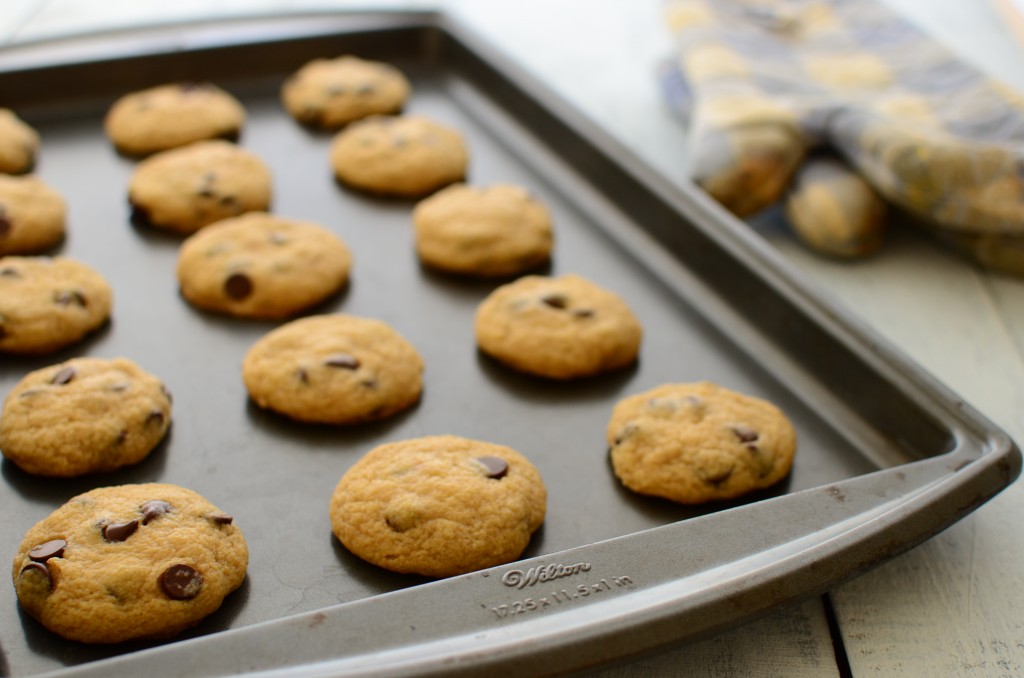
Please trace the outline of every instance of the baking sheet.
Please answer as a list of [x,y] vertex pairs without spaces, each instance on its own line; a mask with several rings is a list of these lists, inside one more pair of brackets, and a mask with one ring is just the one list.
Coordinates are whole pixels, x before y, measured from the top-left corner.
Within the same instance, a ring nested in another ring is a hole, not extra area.
[[[58,62],[34,66],[16,53],[0,77],[0,100],[18,109],[43,137],[38,174],[69,201],[69,237],[56,253],[84,260],[107,276],[115,291],[114,320],[94,337],[59,354],[37,358],[0,356],[0,396],[29,371],[79,355],[131,358],[165,380],[174,395],[173,426],[167,440],[142,464],[119,472],[71,480],[35,479],[5,461],[0,468],[0,545],[10,558],[25,531],[70,497],[97,486],[134,482],[172,482],[196,490],[233,515],[248,540],[251,557],[246,583],[211,617],[178,639],[186,639],[373,598],[428,581],[378,570],[347,553],[331,535],[326,503],[338,479],[361,455],[379,443],[445,432],[510,445],[536,463],[549,490],[548,518],[523,557],[540,557],[654,528],[837,484],[936,455],[958,455],[976,464],[952,486],[975,497],[956,511],[959,516],[1015,477],[1018,453],[1003,435],[785,274],[764,245],[696,196],[677,194],[539,86],[434,15],[391,15],[245,23],[102,40],[99,54],[126,53],[96,62],[86,40]],[[174,269],[180,238],[130,225],[125,191],[135,163],[116,154],[102,135],[102,115],[120,93],[165,81],[210,79],[240,97],[250,116],[240,144],[266,160],[274,175],[274,213],[323,224],[349,243],[355,262],[350,287],[314,310],[382,318],[418,347],[426,362],[424,399],[416,407],[385,422],[348,428],[301,425],[261,410],[248,401],[239,370],[246,349],[276,324],[223,317],[192,309],[177,293]],[[476,305],[500,282],[467,281],[422,269],[414,255],[410,217],[414,202],[367,197],[334,182],[326,155],[331,135],[301,128],[284,113],[277,96],[283,78],[307,59],[350,52],[391,61],[408,73],[415,92],[406,110],[452,125],[466,136],[471,155],[470,183],[512,182],[525,186],[552,210],[557,240],[549,274],[580,273],[626,298],[646,330],[640,361],[628,370],[577,382],[557,383],[513,373],[476,351],[471,324]],[[706,379],[772,401],[791,416],[800,446],[791,476],[778,487],[734,501],[689,508],[625,492],[611,474],[603,431],[615,400],[662,384]],[[29,675],[151,647],[144,643],[105,649],[62,641],[19,611],[12,586],[0,587],[0,674]],[[908,547],[951,519],[937,514],[931,523],[909,527],[886,550],[865,547],[861,567]],[[737,620],[758,608],[752,605],[721,616]],[[997,453],[1004,468],[982,474]],[[832,582],[855,571],[852,565],[829,575]],[[738,539],[725,531],[713,541]],[[791,597],[811,592],[795,585]]]

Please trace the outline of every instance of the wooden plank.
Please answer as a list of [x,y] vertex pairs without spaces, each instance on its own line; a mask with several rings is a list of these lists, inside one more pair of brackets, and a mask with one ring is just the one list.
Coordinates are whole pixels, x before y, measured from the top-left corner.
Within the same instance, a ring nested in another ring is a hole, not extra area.
[[745,676],[774,676],[826,678],[841,675],[838,670],[821,599],[815,599],[797,606],[781,609],[762,619],[701,641],[594,673],[595,678],[650,678],[654,676],[701,676],[706,678]]

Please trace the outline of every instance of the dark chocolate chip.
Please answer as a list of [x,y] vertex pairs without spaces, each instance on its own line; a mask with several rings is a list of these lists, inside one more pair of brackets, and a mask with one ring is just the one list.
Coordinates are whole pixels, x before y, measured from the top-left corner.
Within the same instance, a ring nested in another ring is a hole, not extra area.
[[476,461],[485,467],[487,477],[494,479],[500,479],[507,475],[508,469],[508,463],[502,458],[490,456],[476,458]]
[[236,205],[238,201],[236,197],[232,195],[223,195],[219,201],[220,205],[226,207],[230,207]]
[[578,318],[584,319],[592,317],[595,315],[595,311],[591,309],[585,308],[581,308],[579,309],[575,309],[572,313],[572,315]]
[[336,353],[326,358],[323,363],[327,366],[352,370],[358,369],[361,363],[356,357],[346,353]]
[[17,278],[22,277],[18,270],[8,267],[0,269],[0,277]]
[[759,437],[758,433],[748,427],[741,425],[735,425],[730,427],[730,428],[740,442],[745,443],[751,443],[757,441]]
[[128,539],[139,528],[139,521],[134,519],[128,522],[111,524],[103,526],[102,533],[105,540],[112,542],[122,542]]
[[13,228],[11,221],[4,215],[0,215],[0,237],[3,237],[9,234]]
[[113,445],[116,447],[122,445],[126,440],[128,435],[128,431],[123,429],[119,431],[119,432],[115,440]]
[[246,275],[242,273],[234,273],[228,277],[224,284],[224,289],[226,294],[233,299],[238,300],[242,300],[248,297],[253,291],[253,284],[251,279]]
[[87,301],[84,295],[78,290],[66,290],[53,293],[53,298],[54,303],[64,306],[68,306],[74,304],[82,308],[87,308]]
[[305,369],[300,367],[295,372],[296,377],[300,383],[305,384],[309,384],[309,377],[308,373]]
[[215,191],[211,188],[205,186],[197,190],[197,195],[201,197],[207,198],[211,198],[216,195]]
[[161,500],[151,500],[142,504],[139,509],[143,515],[142,525],[146,525],[153,520],[171,511],[172,509],[171,505],[165,501]]
[[129,201],[131,211],[129,219],[131,224],[137,227],[150,227],[153,225],[150,213],[147,209],[130,200]]
[[76,375],[76,371],[74,367],[67,366],[61,369],[55,374],[51,381],[51,384],[58,385],[64,385],[72,381]]
[[148,415],[145,421],[146,425],[154,424],[158,426],[162,425],[164,421],[164,414],[159,410],[153,409]]
[[43,562],[31,562],[22,568],[19,576],[24,575],[27,573],[37,572],[46,577],[50,589],[52,589],[53,583],[48,567]]
[[199,595],[203,582],[203,577],[198,571],[188,565],[178,564],[171,566],[160,575],[159,582],[163,590],[168,597],[175,600],[189,600]]
[[557,309],[565,309],[568,304],[568,300],[564,295],[556,293],[551,293],[541,297],[541,301],[549,307]]
[[36,546],[30,550],[28,555],[31,560],[42,564],[51,558],[62,557],[68,544],[66,540],[62,539],[55,539]]
[[233,518],[231,515],[223,514],[216,514],[209,516],[209,519],[216,524],[221,525],[228,525],[233,522]]

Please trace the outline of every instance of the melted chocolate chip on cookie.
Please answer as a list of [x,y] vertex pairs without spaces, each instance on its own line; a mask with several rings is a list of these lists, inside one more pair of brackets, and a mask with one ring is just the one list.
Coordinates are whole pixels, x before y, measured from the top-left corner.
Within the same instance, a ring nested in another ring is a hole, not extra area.
[[160,500],[152,500],[142,504],[139,508],[143,515],[142,525],[146,525],[153,520],[171,511],[172,507],[168,502]]
[[62,539],[55,539],[33,547],[29,552],[29,558],[33,561],[39,563],[43,563],[52,558],[58,558],[63,557],[64,552],[68,544],[66,540]]
[[160,575],[159,582],[165,594],[173,600],[188,600],[196,597],[200,593],[203,582],[203,578],[200,572],[185,564],[177,564],[171,566]]

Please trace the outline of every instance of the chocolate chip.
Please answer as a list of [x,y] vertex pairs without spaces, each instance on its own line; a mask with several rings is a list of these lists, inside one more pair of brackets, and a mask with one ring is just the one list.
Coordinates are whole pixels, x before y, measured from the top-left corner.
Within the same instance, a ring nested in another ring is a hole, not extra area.
[[216,524],[221,525],[228,525],[233,522],[233,518],[231,515],[223,514],[216,514],[209,516],[209,519]]
[[327,366],[352,370],[358,369],[361,363],[356,357],[346,353],[336,353],[326,358],[323,363]]
[[61,369],[55,374],[51,381],[51,384],[58,385],[64,385],[72,381],[77,374],[75,368],[69,366]]
[[131,210],[129,219],[131,224],[137,227],[152,227],[152,222],[151,215],[147,209],[130,200],[129,201]]
[[112,542],[122,542],[128,539],[139,527],[139,521],[134,519],[128,522],[103,525],[102,533],[105,540]]
[[733,466],[712,472],[704,471],[697,471],[703,481],[709,484],[718,485],[726,481],[732,474],[734,470]]
[[584,319],[592,317],[595,315],[595,311],[591,309],[585,308],[581,308],[579,309],[575,309],[572,313],[572,315],[578,318]]
[[113,444],[115,447],[122,445],[126,441],[128,434],[127,430],[123,429],[119,431],[117,436]]
[[216,195],[215,191],[211,188],[205,186],[199,189],[198,189],[196,193],[199,197],[210,198],[214,197]]
[[356,90],[358,94],[363,95],[369,95],[374,93],[376,88],[370,83],[365,84],[361,85]]
[[253,291],[253,284],[250,278],[244,274],[240,273],[234,273],[228,277],[224,284],[224,289],[226,294],[233,299],[238,300],[242,300],[248,297]]
[[551,293],[541,297],[541,301],[549,307],[561,310],[566,308],[568,304],[568,300],[564,295],[556,293]]
[[378,387],[378,383],[376,379],[365,379],[360,382],[360,386],[370,389],[375,389]]
[[159,582],[163,590],[168,597],[175,600],[186,600],[194,598],[199,595],[203,582],[203,577],[198,571],[187,565],[181,564],[171,566],[160,575]]
[[9,234],[13,228],[11,221],[4,215],[0,215],[0,237],[3,237]]
[[64,291],[54,292],[53,297],[54,303],[64,306],[68,306],[73,303],[83,308],[87,308],[87,301],[84,295],[79,290],[74,290],[68,291]]
[[730,428],[740,442],[745,443],[752,443],[758,440],[759,434],[748,427],[741,425],[730,426]]
[[158,426],[162,425],[164,421],[164,414],[159,410],[153,409],[148,415],[145,421],[146,425],[154,424]]
[[295,375],[299,382],[303,384],[309,384],[309,377],[308,373],[305,369],[300,367],[296,369]]
[[29,558],[33,561],[39,563],[43,563],[52,558],[58,558],[63,557],[64,552],[68,544],[66,540],[62,539],[55,539],[33,547],[29,552]]
[[143,515],[142,525],[146,525],[153,520],[171,511],[172,507],[168,502],[161,500],[151,500],[140,505],[139,509]]
[[485,467],[487,477],[494,479],[500,479],[507,475],[508,469],[508,463],[502,458],[490,456],[476,458],[476,461]]
[[52,589],[53,584],[51,575],[47,566],[40,562],[31,562],[22,568],[19,575],[24,575],[33,572],[37,572],[45,576],[48,583],[49,588]]
[[0,270],[0,277],[17,278],[22,277],[18,270],[10,267],[6,267],[1,269]]
[[220,198],[219,202],[221,206],[225,207],[229,207],[237,205],[237,198],[232,195],[225,195]]

